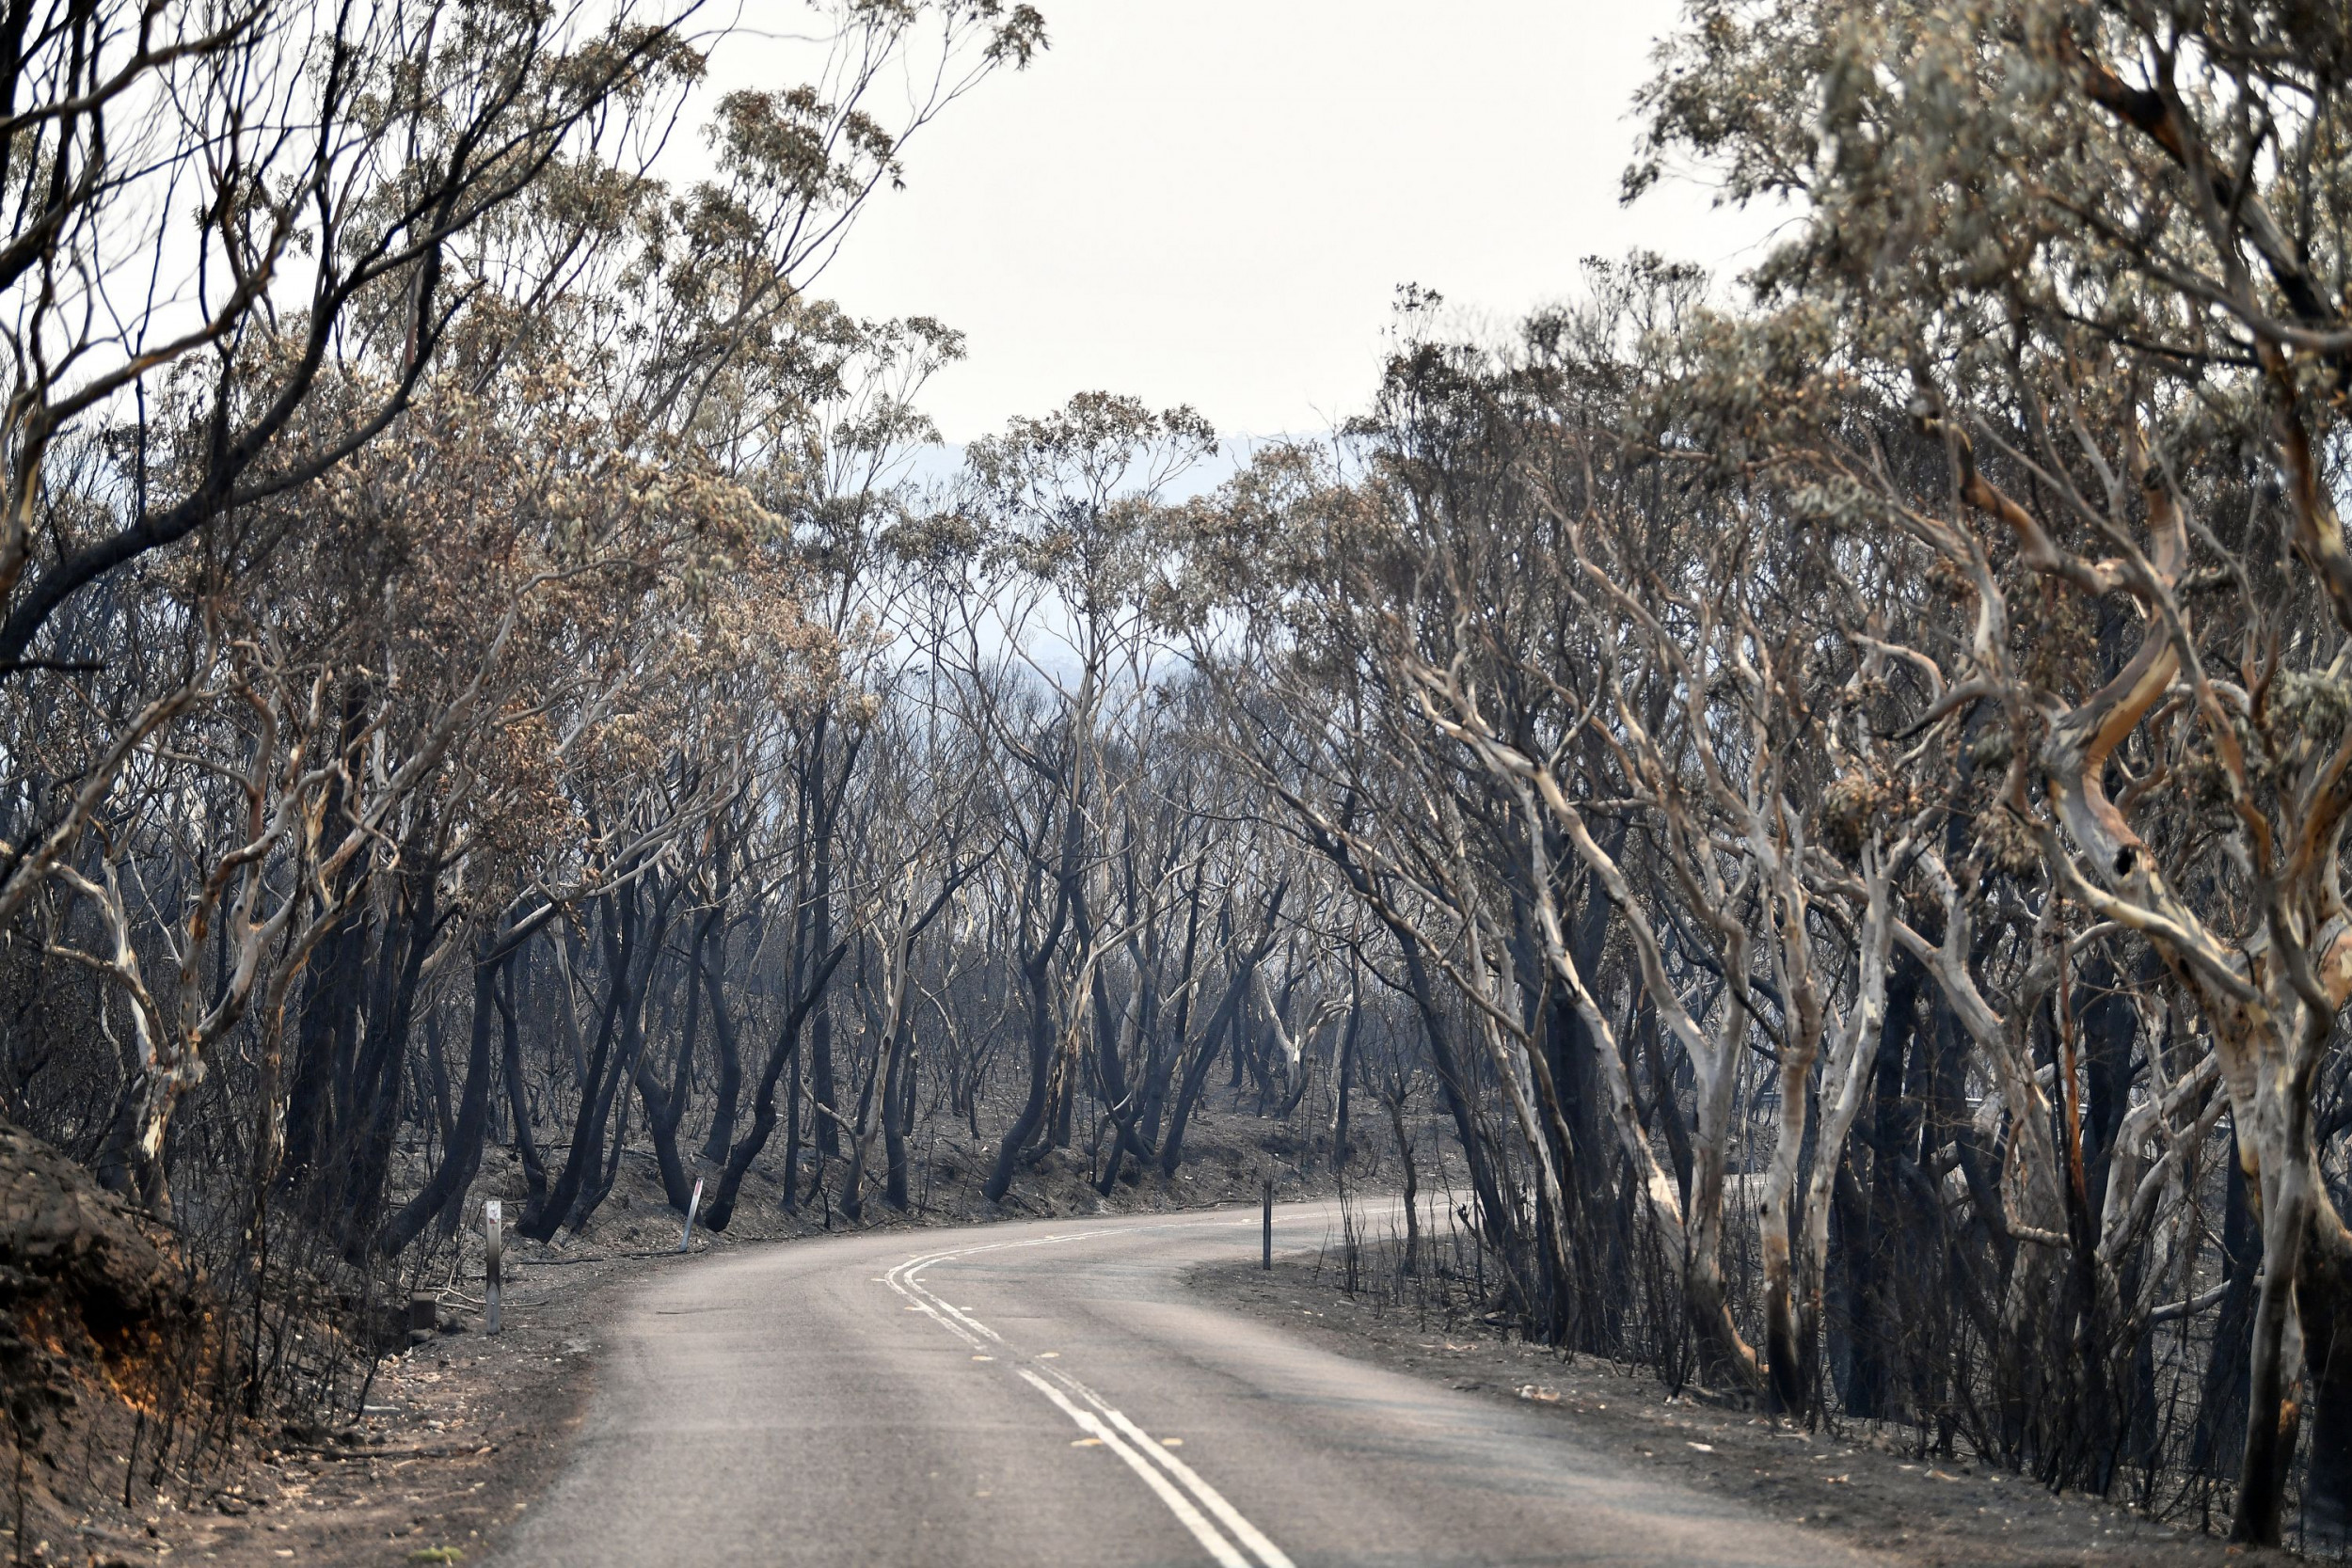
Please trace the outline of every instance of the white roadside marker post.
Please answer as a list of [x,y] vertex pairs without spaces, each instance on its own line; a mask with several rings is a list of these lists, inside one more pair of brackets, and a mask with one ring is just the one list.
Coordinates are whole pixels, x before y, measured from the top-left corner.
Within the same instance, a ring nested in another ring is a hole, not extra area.
[[691,1195],[680,1243],[677,1251],[682,1254],[689,1250],[692,1229],[704,1186],[704,1179],[698,1177]]
[[494,1199],[484,1204],[483,1221],[485,1247],[485,1332],[493,1337],[501,1333],[502,1280],[502,1203]]
[[432,1340],[437,1327],[437,1296],[434,1291],[413,1291],[408,1298],[406,1322],[408,1344],[413,1348]]

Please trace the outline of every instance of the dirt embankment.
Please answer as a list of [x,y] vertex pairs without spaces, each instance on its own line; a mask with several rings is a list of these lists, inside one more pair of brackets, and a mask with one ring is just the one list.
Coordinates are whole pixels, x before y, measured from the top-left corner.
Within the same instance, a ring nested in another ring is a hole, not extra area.
[[112,1561],[150,1542],[140,1506],[188,1455],[217,1435],[202,1388],[217,1345],[204,1292],[168,1233],[100,1189],[80,1166],[20,1130],[0,1123],[0,1545],[14,1561]]
[[1475,1320],[1454,1322],[1346,1293],[1316,1258],[1278,1258],[1270,1274],[1250,1265],[1202,1268],[1188,1282],[1218,1304],[1304,1336],[1323,1348],[1410,1372],[1481,1397],[1527,1403],[1573,1427],[1576,1440],[1634,1465],[1664,1471],[1695,1489],[1741,1497],[1778,1519],[1790,1520],[1890,1561],[1928,1568],[2029,1568],[2061,1564],[2098,1568],[2241,1568],[2301,1561],[2288,1554],[2227,1547],[2214,1537],[2170,1528],[2129,1509],[2095,1498],[2054,1496],[2034,1481],[1959,1459],[1915,1456],[1862,1438],[1805,1432],[1769,1417],[1664,1395],[1655,1378],[1507,1338]]

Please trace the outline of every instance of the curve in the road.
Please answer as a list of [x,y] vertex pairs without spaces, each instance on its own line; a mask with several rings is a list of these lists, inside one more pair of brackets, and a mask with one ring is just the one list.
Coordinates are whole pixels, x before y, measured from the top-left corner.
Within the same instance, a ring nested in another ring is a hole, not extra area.
[[[604,1564],[1037,1565],[1102,1568],[1552,1563],[1793,1568],[1860,1560],[1819,1535],[1629,1468],[1580,1440],[1571,1422],[1318,1350],[1279,1328],[1219,1310],[1181,1283],[1189,1266],[1253,1256],[1258,1216],[1223,1214],[1000,1225],[930,1233],[918,1252],[903,1231],[779,1246],[671,1270],[640,1291],[611,1330],[599,1389],[568,1469],[511,1535],[500,1560],[510,1568],[592,1568]],[[1335,1229],[1336,1210],[1299,1204],[1276,1211],[1282,1245],[1316,1245]]]

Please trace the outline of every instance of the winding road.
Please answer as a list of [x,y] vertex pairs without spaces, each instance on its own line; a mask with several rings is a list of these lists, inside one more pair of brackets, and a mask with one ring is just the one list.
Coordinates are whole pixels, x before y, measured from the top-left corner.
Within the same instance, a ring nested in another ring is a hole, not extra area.
[[[1635,1472],[1579,1441],[1571,1423],[1322,1351],[1279,1329],[1216,1308],[1181,1283],[1189,1266],[1255,1256],[1259,1215],[1221,1212],[897,1231],[761,1249],[669,1273],[638,1291],[609,1333],[601,1382],[568,1469],[515,1529],[498,1560],[506,1568],[587,1568],[600,1564],[1087,1565],[1216,1564],[1220,1568],[1506,1563],[1812,1565],[1863,1560],[1789,1525]],[[1317,1246],[1337,1223],[1327,1204],[1278,1208],[1277,1246]]]

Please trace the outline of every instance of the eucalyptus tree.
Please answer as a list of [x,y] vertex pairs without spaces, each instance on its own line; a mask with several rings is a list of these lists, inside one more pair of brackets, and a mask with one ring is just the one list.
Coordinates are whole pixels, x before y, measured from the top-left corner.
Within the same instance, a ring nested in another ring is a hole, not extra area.
[[[1725,405],[1767,375],[1722,372],[1723,341],[1747,329],[1704,314],[1692,278],[1647,261],[1595,271],[1592,307],[1538,316],[1502,344],[1407,341],[1381,408],[1331,454],[1276,451],[1187,518],[1186,568],[1165,605],[1225,691],[1232,749],[1397,945],[1396,988],[1417,1001],[1433,1073],[1469,1162],[1486,1239],[1511,1273],[1530,1331],[1653,1357],[1812,1418],[1829,1403],[1966,1430],[1984,1450],[2067,1483],[2111,1484],[2122,1454],[2156,1465],[2151,1335],[2207,1308],[2195,1213],[2223,1101],[2192,1037],[2150,1027],[2165,1005],[2117,923],[2085,923],[2036,879],[2039,847],[1988,808],[1978,719],[1934,656],[1968,626],[1903,537],[1816,522],[1820,488],[1736,445]],[[1881,404],[1850,399],[1839,433],[1892,429],[1894,460],[1929,473],[1939,457]],[[1748,1280],[1725,1266],[1734,1246],[1762,1259]]]
[[[58,617],[90,588],[237,514],[300,492],[383,436],[413,400],[465,311],[469,291],[443,286],[453,248],[521,198],[552,164],[618,144],[672,93],[689,61],[676,12],[582,8],[81,5],[23,8],[0,37],[0,77],[9,88],[2,157],[26,173],[6,182],[8,244],[0,277],[13,380],[7,419],[10,466],[0,519],[0,665],[14,683],[94,673],[89,619]],[[191,701],[202,678],[193,674],[96,731],[70,780],[16,807],[0,916],[15,911],[73,847],[127,756]],[[61,505],[54,459],[72,427],[104,429],[104,461],[78,468],[72,499]]]
[[[1425,449],[1420,472],[1435,484],[1436,511],[1423,532],[1411,497],[1382,473],[1351,483],[1324,454],[1275,448],[1184,519],[1187,571],[1166,594],[1160,613],[1189,632],[1196,660],[1226,695],[1227,753],[1242,764],[1282,831],[1349,890],[1394,944],[1401,981],[1418,1014],[1438,1091],[1469,1168],[1479,1233],[1514,1277],[1514,1307],[1529,1321],[1549,1323],[1565,1284],[1559,1144],[1540,1127],[1541,1147],[1518,1145],[1534,1165],[1542,1242],[1525,1221],[1512,1142],[1486,1114],[1487,1075],[1507,1064],[1513,1090],[1524,1086],[1531,1022],[1522,1003],[1542,1003],[1543,981],[1494,930],[1514,927],[1507,864],[1498,872],[1486,794],[1417,711],[1402,645],[1453,631],[1444,610],[1432,613],[1421,595],[1439,574],[1450,504],[1481,483],[1446,455]],[[1507,1095],[1511,1123],[1525,1135],[1533,1101]],[[1436,398],[1438,419],[1465,411]],[[1451,435],[1422,427],[1434,450]]]
[[[2264,1245],[2235,1536],[2276,1542],[2299,1411],[2311,1411],[2306,1522],[2329,1541],[2352,1528],[2351,1236],[2325,1183],[2312,1104],[2352,981],[2352,924],[2337,889],[2347,762],[2337,701],[2352,585],[2329,468],[2352,350],[2344,317],[2343,217],[2352,193],[2334,152],[2347,106],[2342,14],[2261,3],[2213,12],[2050,3],[1865,7],[1832,2],[1757,11],[1701,5],[1645,99],[1654,152],[1635,184],[1677,155],[1712,166],[1734,199],[1794,198],[1801,214],[1756,276],[1763,319],[1721,331],[1694,372],[1717,417],[1703,438],[1726,458],[1777,466],[1823,525],[1884,533],[1952,578],[1962,600],[1946,634],[1915,648],[1943,686],[1934,714],[1989,713],[1975,746],[1999,778],[1987,826],[2047,866],[2052,895],[2149,943],[2190,1000],[2217,1064]],[[1933,462],[1905,462],[1851,411],[1864,394],[1909,408]]]
[[1057,962],[1101,854],[1101,828],[1128,782],[1108,765],[1108,752],[1138,706],[1151,700],[1158,671],[1147,598],[1153,521],[1171,483],[1216,448],[1215,433],[1189,408],[1155,412],[1131,398],[1084,392],[1053,415],[1012,420],[1003,435],[974,443],[967,453],[974,504],[988,525],[989,594],[961,630],[962,689],[977,707],[970,721],[991,731],[1021,861],[1020,975],[1026,1007],[1028,1088],[1020,1110],[1005,1131],[984,1193],[1000,1203],[1031,1140],[1046,1129],[1058,1060],[1074,1059],[1078,1036],[1057,1029],[1057,1020],[1083,1018],[1103,946],[1120,940],[1107,930],[1089,930],[1073,967],[1080,977],[1066,1002],[1057,996]]
[[[805,292],[873,190],[900,176],[907,139],[978,81],[1043,46],[1036,12],[986,0],[831,9],[810,86],[719,102],[713,174],[674,188],[651,166],[703,69],[684,8],[28,6],[0,34],[0,157],[35,176],[10,182],[0,287],[15,375],[0,574],[9,841],[0,896],[38,960],[91,974],[105,1062],[75,1060],[114,1107],[87,1152],[114,1181],[164,1207],[183,1101],[243,1138],[257,1227],[270,1190],[292,1185],[348,1249],[399,1247],[455,1212],[503,1098],[536,1190],[530,1225],[585,1221],[635,1092],[675,1188],[691,1051],[658,1064],[644,1007],[668,995],[658,910],[689,910],[721,945],[700,995],[730,1048],[723,934],[776,884],[745,853],[750,769],[778,753],[779,722],[850,628],[803,613],[817,569],[791,533],[811,487],[793,477],[818,406],[844,407],[842,361],[894,331],[845,324]],[[579,1039],[576,1137],[552,1182],[537,1156],[515,994],[555,954],[570,991],[603,981],[596,1072]],[[396,1145],[428,1080],[443,1159],[421,1172]],[[455,1101],[437,1030],[470,990],[473,1018]],[[690,838],[724,819],[738,863],[709,877],[687,862]],[[951,338],[918,323],[903,359],[934,365]]]

